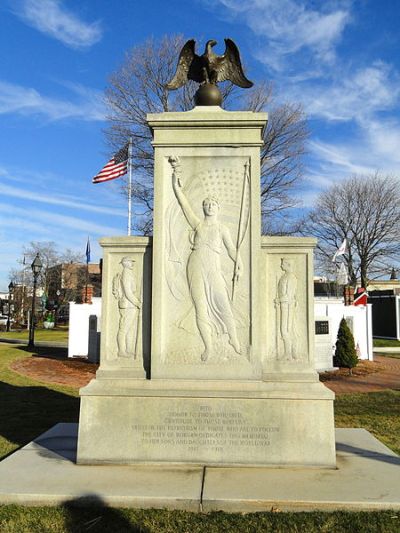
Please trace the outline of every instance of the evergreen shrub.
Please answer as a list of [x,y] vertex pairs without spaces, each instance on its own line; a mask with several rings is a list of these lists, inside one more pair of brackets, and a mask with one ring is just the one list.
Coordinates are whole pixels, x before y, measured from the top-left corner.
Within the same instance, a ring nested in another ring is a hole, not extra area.
[[355,346],[354,338],[352,333],[345,319],[343,317],[340,323],[336,344],[335,357],[334,364],[337,366],[347,368],[349,369],[349,374],[352,375],[352,370],[358,363],[358,358]]

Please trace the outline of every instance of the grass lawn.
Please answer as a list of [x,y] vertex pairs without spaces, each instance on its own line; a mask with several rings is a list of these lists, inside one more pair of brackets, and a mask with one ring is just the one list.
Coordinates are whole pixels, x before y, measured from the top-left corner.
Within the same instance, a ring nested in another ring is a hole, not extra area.
[[400,341],[393,339],[380,339],[374,338],[373,341],[373,347],[396,347],[400,348]]
[[10,506],[0,507],[0,532],[5,533],[101,533],[245,533],[398,533],[400,517],[398,513],[390,511],[382,512],[346,512],[274,513],[230,514],[222,512],[213,512],[208,514],[192,513],[180,511],[95,508],[83,509],[66,506],[56,508],[25,508],[18,506]]
[[400,359],[400,353],[380,353],[382,354],[378,354],[384,357],[388,357]]
[[356,394],[345,394],[336,396],[335,405],[335,426],[343,428],[346,427],[361,427],[369,431],[377,438],[396,453],[400,455],[400,391],[387,390],[387,391]]
[[[392,511],[382,512],[328,512],[294,513],[269,512],[249,514],[230,514],[222,512],[199,514],[177,511],[98,508],[80,508],[67,504],[57,507],[26,507],[15,505],[0,505],[0,533],[69,533],[73,532],[108,533],[201,533],[237,532],[256,533],[368,533],[373,532],[398,533],[400,528],[400,513]],[[0,458],[28,442],[58,422],[73,422],[78,420],[79,402],[76,391],[67,387],[44,384],[19,375],[8,369],[9,364],[17,358],[30,357],[31,353],[25,347],[0,344]],[[383,391],[385,392],[339,396],[336,402],[336,423],[338,427],[365,427],[396,452],[400,453],[400,391]]]
[[[40,341],[68,342],[68,328],[58,328],[50,330],[45,329],[35,328],[35,340]],[[28,340],[29,336],[28,330],[13,330],[9,332],[0,331],[0,338],[8,339],[6,338]]]
[[78,392],[74,389],[53,384],[47,385],[20,375],[8,369],[8,365],[17,358],[32,356],[25,346],[0,344],[0,458],[28,442],[60,421],[69,422],[78,421],[79,411],[79,403]]

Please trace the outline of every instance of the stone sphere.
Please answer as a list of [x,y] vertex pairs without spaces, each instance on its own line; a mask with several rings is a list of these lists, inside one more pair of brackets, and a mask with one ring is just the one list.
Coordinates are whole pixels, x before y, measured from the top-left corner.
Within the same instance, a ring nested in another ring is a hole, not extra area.
[[222,97],[221,93],[219,89],[216,85],[207,83],[200,86],[195,95],[194,99],[197,106],[220,106],[222,102]]

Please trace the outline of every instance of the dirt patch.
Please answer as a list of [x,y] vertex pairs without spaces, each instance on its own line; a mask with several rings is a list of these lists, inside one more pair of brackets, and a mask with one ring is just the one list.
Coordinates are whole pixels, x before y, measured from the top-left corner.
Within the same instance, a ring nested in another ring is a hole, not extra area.
[[90,380],[94,378],[98,365],[92,363],[88,363],[85,359],[55,359],[48,357],[32,356],[32,357],[15,361],[9,366],[12,370],[22,375],[41,381],[48,383],[53,383],[70,386],[77,389],[86,385]]
[[[320,379],[325,382],[325,385],[338,394],[347,393],[369,392],[386,389],[400,390],[400,359],[380,356],[376,356],[374,361],[361,361],[353,371],[353,375],[349,376],[347,368],[319,375]],[[45,383],[54,383],[68,386],[77,389],[86,385],[95,375],[98,365],[89,363],[84,359],[69,359],[64,355],[57,357],[42,355],[16,361],[9,367],[18,373]]]
[[333,371],[327,372],[320,374],[320,380],[324,382],[337,379],[344,379],[348,376],[350,377],[365,376],[372,373],[381,372],[386,369],[385,363],[380,361],[369,361],[361,360],[357,365],[352,371],[352,376],[350,376],[348,368],[341,368],[337,370]]

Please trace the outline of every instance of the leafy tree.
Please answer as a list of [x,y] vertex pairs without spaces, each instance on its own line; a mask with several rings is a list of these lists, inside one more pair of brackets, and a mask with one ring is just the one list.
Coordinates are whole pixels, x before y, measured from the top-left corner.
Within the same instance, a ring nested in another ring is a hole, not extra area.
[[[133,139],[133,155],[134,181],[132,195],[136,209],[134,225],[137,230],[145,234],[152,233],[153,187],[153,155],[151,131],[146,122],[146,114],[170,111],[185,111],[193,108],[193,96],[198,84],[190,83],[175,91],[168,91],[165,86],[172,78],[175,72],[178,57],[185,40],[182,36],[165,36],[159,41],[151,39],[127,52],[123,63],[110,77],[105,93],[105,100],[109,110],[108,118],[109,126],[104,133],[113,153],[124,144],[130,135]],[[277,103],[274,98],[272,84],[266,82],[256,83],[252,89],[244,91],[225,81],[220,87],[223,95],[223,106],[227,109],[243,109],[255,111],[269,110],[269,121],[264,133],[264,145],[261,151],[261,200],[264,232],[289,232],[287,210],[298,204],[291,194],[295,184],[301,179],[303,171],[302,158],[305,152],[305,144],[309,134],[306,124],[305,115],[300,105],[296,103]],[[126,185],[123,193],[128,194]]]
[[349,370],[349,375],[352,375],[352,370],[358,363],[358,358],[355,346],[354,338],[352,333],[345,319],[342,317],[339,328],[337,338],[335,354],[335,364],[341,367],[348,368]]
[[400,179],[390,176],[382,176],[377,172],[371,175],[356,175],[332,186],[320,194],[316,202],[316,206],[310,213],[301,230],[306,234],[311,234],[318,238],[317,257],[321,266],[329,267],[332,263],[332,257],[342,241],[347,238],[347,252],[343,257],[351,283],[354,287],[360,278],[362,287],[367,288],[368,280],[390,272],[394,262],[398,260],[400,249]]

